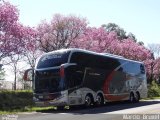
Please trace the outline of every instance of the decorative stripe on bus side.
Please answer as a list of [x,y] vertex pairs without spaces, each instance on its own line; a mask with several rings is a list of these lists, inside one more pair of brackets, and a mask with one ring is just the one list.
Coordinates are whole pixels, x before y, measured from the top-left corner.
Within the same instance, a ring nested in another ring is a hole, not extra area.
[[103,87],[104,96],[106,100],[111,101],[117,101],[122,100],[128,96],[129,95],[111,95],[110,92],[109,88],[110,84],[110,82],[111,82],[116,71],[114,70],[113,70],[106,79]]

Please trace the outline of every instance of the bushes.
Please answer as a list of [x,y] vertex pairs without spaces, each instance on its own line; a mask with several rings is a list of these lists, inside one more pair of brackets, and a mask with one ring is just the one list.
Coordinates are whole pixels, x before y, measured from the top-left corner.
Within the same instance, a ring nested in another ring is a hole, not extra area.
[[153,82],[149,85],[148,90],[148,97],[160,97],[160,85],[157,84],[156,81],[151,81]]
[[32,91],[0,91],[0,110],[7,110],[20,109],[24,109],[26,105],[27,106],[31,106],[34,105],[33,100],[32,102],[33,95]]

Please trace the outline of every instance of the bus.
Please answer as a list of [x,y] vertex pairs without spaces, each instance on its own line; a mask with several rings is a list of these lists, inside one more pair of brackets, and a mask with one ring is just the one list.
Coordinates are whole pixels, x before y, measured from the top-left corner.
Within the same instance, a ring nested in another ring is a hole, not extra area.
[[[124,58],[124,57],[106,53],[98,53],[86,50],[74,48],[66,49],[58,50],[43,54],[39,59],[36,64],[34,71],[33,87],[34,95],[33,99],[37,106],[57,106],[57,108],[61,108],[65,106],[69,106],[84,105],[88,107],[94,105],[100,106],[108,102],[127,100],[131,102],[139,102],[140,99],[147,97],[147,90],[146,73],[145,68],[143,62],[135,61]],[[29,70],[25,74],[26,77]],[[25,79],[27,80],[27,76]]]

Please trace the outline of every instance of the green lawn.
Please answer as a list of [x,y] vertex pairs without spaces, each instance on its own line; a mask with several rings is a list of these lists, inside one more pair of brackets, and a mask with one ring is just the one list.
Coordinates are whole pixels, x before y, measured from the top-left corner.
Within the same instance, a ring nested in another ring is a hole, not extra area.
[[156,99],[160,99],[160,97],[151,97],[142,99],[143,100],[149,100]]

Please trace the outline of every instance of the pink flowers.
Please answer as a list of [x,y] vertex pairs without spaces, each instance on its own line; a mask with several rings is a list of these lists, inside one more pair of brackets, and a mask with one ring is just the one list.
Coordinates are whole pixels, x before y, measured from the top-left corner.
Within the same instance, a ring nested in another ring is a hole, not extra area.
[[39,25],[37,29],[38,33],[38,40],[39,46],[41,50],[47,52],[58,49],[63,48],[67,48],[71,46],[71,44],[74,44],[74,41],[79,38],[83,34],[87,24],[85,19],[73,16],[65,16],[58,14],[57,14],[53,16],[53,18],[50,23],[48,23],[45,21],[44,21],[40,24]]
[[0,5],[0,60],[5,57],[14,54],[18,54],[22,53],[27,43],[27,40],[30,40],[34,33],[34,32],[31,27],[26,27],[19,23],[18,20],[19,15],[18,11],[16,7],[7,2],[2,2]]
[[123,56],[127,58],[140,61],[144,61],[151,58],[151,54],[149,50],[143,46],[140,45],[133,40],[129,38],[128,39],[124,39],[120,41],[118,38],[117,34],[114,32],[108,32],[103,28],[102,27],[98,28],[94,28],[88,27],[81,38],[76,40],[75,44],[74,42],[75,47],[79,47],[80,48],[92,50],[98,52],[106,52]]

